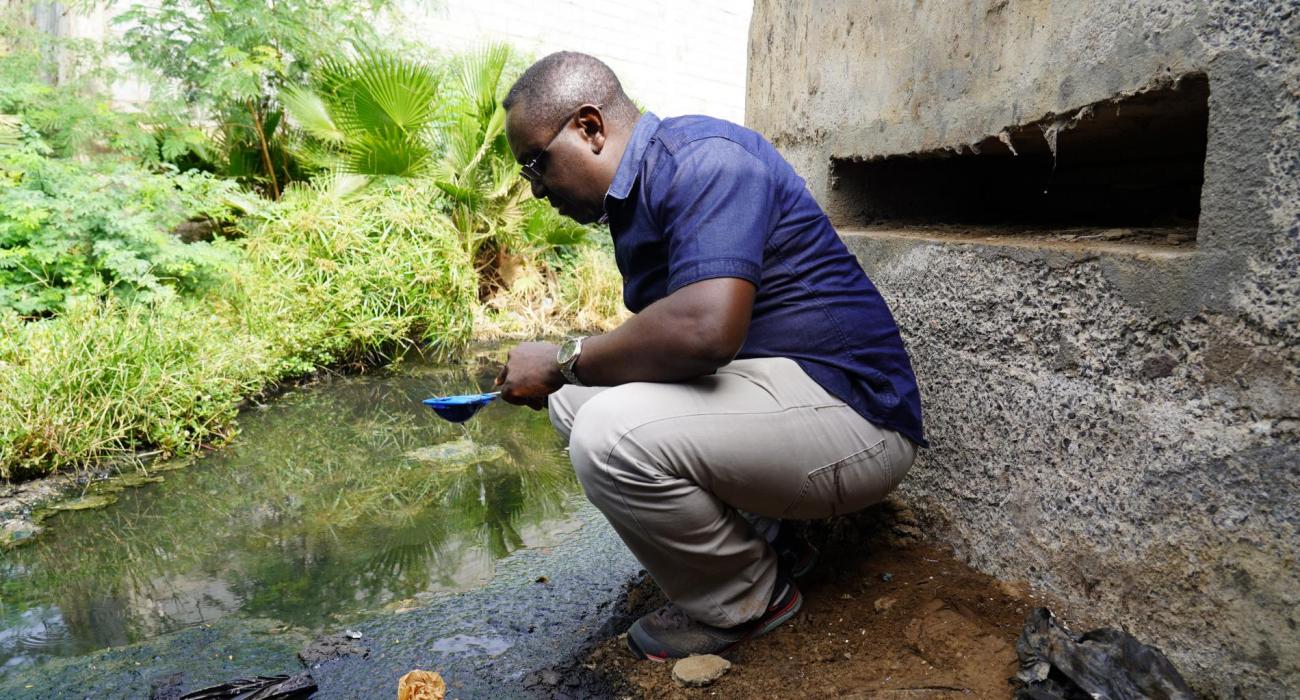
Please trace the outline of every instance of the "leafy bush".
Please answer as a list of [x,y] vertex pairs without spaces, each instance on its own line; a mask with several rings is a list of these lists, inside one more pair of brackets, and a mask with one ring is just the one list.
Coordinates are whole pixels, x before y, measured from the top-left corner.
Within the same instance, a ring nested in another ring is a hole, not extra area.
[[273,339],[276,356],[282,358],[281,374],[297,374],[331,363],[358,361],[414,340],[439,352],[460,348],[471,338],[476,277],[456,237],[437,207],[435,188],[425,180],[384,180],[355,194],[339,193],[337,179],[325,178],[310,186],[295,185],[248,233],[244,242],[249,262],[236,275],[243,292],[238,306],[255,333]]
[[560,251],[541,260],[527,260],[512,270],[509,285],[500,289],[480,305],[475,324],[476,336],[485,339],[554,337],[575,330],[602,332],[611,330],[629,316],[622,303],[622,282],[615,264],[612,246],[588,244]]
[[280,95],[293,120],[311,136],[299,145],[298,157],[333,172],[373,175],[388,174],[431,178],[438,188],[443,210],[479,273],[484,298],[510,284],[498,268],[519,255],[545,268],[544,257],[558,250],[584,244],[593,230],[555,213],[548,205],[531,198],[527,182],[522,179],[505,135],[506,112],[501,103],[504,92],[525,61],[507,45],[500,44],[450,59],[436,68],[383,51],[366,50],[353,60],[326,60],[313,75],[310,87],[289,87]]
[[199,173],[152,172],[124,163],[79,164],[70,160],[46,158],[32,151],[0,147],[0,306],[30,317],[58,313],[70,296],[111,294],[125,300],[149,300],[181,293],[196,293],[208,287],[227,263],[227,254],[206,243],[186,244],[168,233],[179,223],[195,217],[229,221],[235,206],[250,206],[234,184]]

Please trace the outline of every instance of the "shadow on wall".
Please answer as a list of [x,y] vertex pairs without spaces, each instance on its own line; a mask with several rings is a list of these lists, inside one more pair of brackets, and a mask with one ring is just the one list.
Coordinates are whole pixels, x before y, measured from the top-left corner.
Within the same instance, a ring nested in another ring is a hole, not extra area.
[[1051,116],[1026,125],[1011,127],[970,146],[868,160],[832,159],[832,187],[828,204],[829,213],[839,226],[984,226],[1053,228],[1058,227],[1141,227],[1183,231],[1194,237],[1199,214],[1207,141],[1209,83],[1206,74],[1196,73],[1141,93],[1089,105],[1067,114]]

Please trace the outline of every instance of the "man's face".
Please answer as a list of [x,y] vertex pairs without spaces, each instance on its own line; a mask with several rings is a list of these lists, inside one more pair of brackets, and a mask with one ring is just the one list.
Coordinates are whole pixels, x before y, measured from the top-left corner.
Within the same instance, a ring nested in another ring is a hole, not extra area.
[[506,133],[514,157],[522,166],[537,158],[535,169],[540,176],[531,182],[533,196],[544,198],[560,213],[582,223],[593,223],[603,214],[604,196],[610,184],[601,157],[605,144],[605,121],[595,105],[584,105],[572,112],[563,124],[546,124],[531,118],[526,105],[515,106],[508,115]]

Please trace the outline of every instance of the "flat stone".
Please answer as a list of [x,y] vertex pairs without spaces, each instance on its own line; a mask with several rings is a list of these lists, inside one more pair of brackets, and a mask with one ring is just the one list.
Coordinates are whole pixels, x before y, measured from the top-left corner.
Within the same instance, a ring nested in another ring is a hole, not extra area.
[[873,606],[876,612],[884,612],[893,606],[898,601],[894,598],[890,597],[879,597],[874,601]]
[[468,438],[464,438],[417,449],[407,452],[405,456],[416,461],[446,466],[459,466],[478,463],[493,462],[503,459],[507,454],[504,448],[496,445],[484,445],[478,444]]
[[0,520],[0,548],[24,543],[41,531],[42,527],[27,519],[21,518]]
[[674,681],[684,687],[702,687],[709,686],[727,673],[731,666],[730,662],[716,655],[699,655],[679,660],[673,665],[672,674]]
[[117,499],[116,495],[104,494],[102,495],[88,495],[73,500],[60,502],[49,506],[50,510],[63,511],[71,511],[86,510],[100,508],[113,504]]

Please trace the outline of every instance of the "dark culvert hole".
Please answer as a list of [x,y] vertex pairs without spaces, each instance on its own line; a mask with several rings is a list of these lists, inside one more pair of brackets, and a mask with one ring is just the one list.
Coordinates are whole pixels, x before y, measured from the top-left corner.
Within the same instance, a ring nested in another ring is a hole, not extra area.
[[904,227],[957,227],[998,228],[992,233],[1043,232],[1083,228],[1133,228],[1181,243],[1195,239],[1206,153],[1209,85],[1205,74],[1190,74],[1169,85],[1126,97],[1094,104],[1067,115],[1012,128],[969,147],[866,160],[842,158],[832,160],[834,182],[828,208],[837,225],[843,228]]

